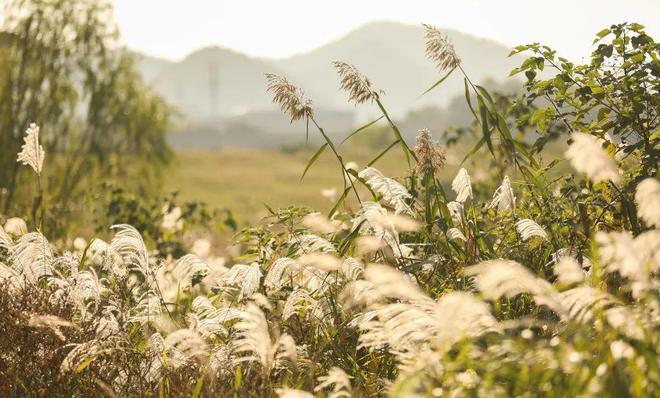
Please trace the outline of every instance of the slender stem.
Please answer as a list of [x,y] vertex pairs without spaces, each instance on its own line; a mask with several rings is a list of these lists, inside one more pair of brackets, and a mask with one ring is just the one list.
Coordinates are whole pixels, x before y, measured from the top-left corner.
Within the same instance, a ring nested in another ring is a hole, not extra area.
[[348,178],[350,184],[355,194],[357,199],[360,204],[362,203],[358,192],[350,176],[341,156],[338,152],[334,144],[324,131],[312,116],[308,119],[310,119],[319,131],[328,145],[330,147],[338,161],[342,169],[344,179]]

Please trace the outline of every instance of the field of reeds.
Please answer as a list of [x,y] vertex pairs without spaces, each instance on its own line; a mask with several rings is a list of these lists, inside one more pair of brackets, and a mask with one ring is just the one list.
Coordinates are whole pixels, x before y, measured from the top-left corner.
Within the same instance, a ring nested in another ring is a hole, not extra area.
[[[338,61],[339,85],[352,103],[377,105],[391,135],[391,146],[355,165],[344,147],[329,139],[315,118],[313,102],[283,76],[266,75],[265,87],[290,121],[310,124],[310,134],[320,134],[324,143],[292,173],[306,176],[296,187],[328,202],[318,209],[293,204],[267,208],[267,216],[234,234],[231,252],[220,258],[210,239],[198,236],[173,250],[162,242],[143,238],[144,229],[121,223],[110,225],[110,238],[51,242],[41,233],[50,216],[41,179],[51,159],[40,143],[40,126],[29,125],[16,161],[31,172],[34,196],[29,219],[6,216],[0,232],[0,396],[309,397],[391,396],[396,397],[579,397],[651,397],[660,395],[659,349],[660,345],[660,182],[657,175],[660,156],[660,48],[639,24],[621,24],[598,32],[591,61],[575,65],[541,44],[515,48],[529,58],[512,73],[524,76],[522,95],[509,98],[490,93],[465,74],[450,42],[438,29],[426,25],[427,57],[438,66],[437,91],[448,74],[463,74],[467,106],[474,115],[474,124],[466,130],[470,145],[440,144],[428,130],[419,131],[415,144],[406,142],[387,112],[387,97],[352,65]],[[157,227],[168,237],[183,233],[190,211],[172,205],[163,209]],[[558,141],[566,147],[559,158],[548,157],[544,147]],[[317,166],[333,177],[305,186]],[[449,173],[447,158],[456,159]],[[370,133],[361,127],[354,136]]]

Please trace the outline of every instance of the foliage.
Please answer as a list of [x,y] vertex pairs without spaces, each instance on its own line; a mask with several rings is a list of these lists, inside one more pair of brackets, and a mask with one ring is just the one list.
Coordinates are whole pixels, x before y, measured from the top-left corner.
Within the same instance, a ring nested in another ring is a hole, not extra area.
[[104,226],[125,223],[131,225],[140,231],[145,241],[162,255],[180,257],[186,254],[186,246],[183,239],[185,233],[194,229],[201,229],[211,235],[228,230],[235,231],[237,226],[230,209],[210,210],[204,202],[188,201],[180,203],[175,192],[163,197],[143,198],[125,191],[123,188],[105,183],[100,191],[109,193],[99,195],[100,206],[94,223],[97,227],[95,233],[101,233],[106,232]]
[[[7,287],[0,290],[3,306],[20,309],[2,312],[7,324],[27,332],[40,327],[72,343],[60,346],[48,339],[43,352],[28,352],[49,366],[21,373],[20,345],[37,338],[31,333],[0,351],[0,358],[14,358],[0,376],[10,395],[28,394],[37,389],[63,395],[96,389],[106,395],[213,396],[416,396],[655,396],[660,388],[659,352],[660,184],[657,174],[657,134],[653,132],[657,110],[657,83],[652,72],[657,65],[656,46],[637,24],[612,26],[613,43],[640,43],[647,55],[637,68],[637,87],[623,69],[608,75],[606,63],[571,67],[593,76],[607,75],[611,98],[600,100],[625,111],[597,119],[595,83],[588,93],[576,84],[562,94],[572,109],[542,123],[544,127],[563,124],[552,136],[568,140],[566,155],[577,174],[555,179],[552,174],[560,162],[545,163],[527,128],[538,125],[537,140],[544,137],[539,110],[552,106],[558,79],[541,86],[556,86],[538,103],[536,75],[529,73],[524,96],[533,102],[512,109],[508,99],[500,101],[465,75],[466,100],[475,118],[479,141],[466,156],[491,156],[499,167],[477,185],[477,171],[461,168],[451,185],[452,193],[439,182],[436,174],[444,162],[444,153],[425,130],[412,150],[385,109],[385,96],[348,64],[337,62],[343,86],[356,102],[377,102],[394,140],[386,149],[400,148],[407,158],[408,171],[402,179],[389,178],[375,168],[382,154],[359,171],[347,166],[339,149],[313,118],[312,103],[285,79],[269,75],[270,88],[290,119],[308,119],[326,141],[319,151],[330,149],[344,183],[344,191],[327,216],[296,206],[275,210],[259,224],[237,234],[240,253],[229,268],[207,256],[186,255],[175,261],[159,251],[151,252],[136,229],[118,224],[110,244],[97,240],[77,252],[57,252],[39,232],[27,233],[19,228],[0,229],[0,278]],[[436,28],[427,27],[429,56],[445,74],[464,72],[450,45]],[[148,224],[159,207],[136,207],[119,192],[116,211]],[[614,144],[604,136],[639,136],[639,141]],[[539,69],[544,62],[535,54],[520,69]],[[359,205],[355,211],[345,204],[350,195]],[[28,318],[20,306],[40,313]],[[176,227],[178,217],[168,220]]]
[[42,180],[48,196],[40,199],[39,204],[48,215],[43,228],[54,235],[63,236],[79,217],[73,216],[85,212],[89,192],[99,179],[110,179],[131,184],[131,191],[144,194],[158,187],[159,173],[172,156],[164,137],[169,128],[172,110],[144,84],[135,69],[131,56],[117,45],[118,32],[112,22],[110,5],[108,1],[74,0],[12,0],[4,3],[3,23],[0,33],[0,129],[0,144],[4,148],[0,156],[0,184],[4,193],[0,199],[3,214],[30,215],[29,221],[34,227],[41,224],[30,209],[28,198],[39,195],[28,182],[31,177],[18,167],[15,157],[22,143],[23,134],[32,122],[41,126],[41,142],[51,161]]

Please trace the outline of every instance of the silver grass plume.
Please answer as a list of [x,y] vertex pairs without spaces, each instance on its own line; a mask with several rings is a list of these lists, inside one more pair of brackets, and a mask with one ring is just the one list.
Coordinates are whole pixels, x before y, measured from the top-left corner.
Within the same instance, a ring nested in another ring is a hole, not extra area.
[[280,105],[281,111],[289,116],[291,123],[298,120],[312,118],[313,114],[312,101],[305,97],[304,92],[299,88],[290,83],[286,78],[273,74],[267,72],[266,77],[268,84],[267,91],[274,93],[273,102]]
[[4,248],[10,256],[13,251],[14,243],[12,238],[10,237],[2,226],[0,226],[0,248]]
[[11,217],[6,220],[4,227],[5,232],[11,235],[15,238],[17,238],[29,232],[26,223],[22,218],[16,217]]
[[306,290],[302,289],[295,289],[288,297],[284,305],[282,313],[282,319],[287,320],[293,316],[299,314],[305,313],[306,311],[308,315],[307,309],[317,304],[317,300],[312,297]]
[[543,239],[547,240],[548,238],[547,232],[538,224],[534,221],[530,219],[520,219],[516,224],[516,228],[518,233],[520,234],[524,242],[535,236],[539,237]]
[[197,256],[193,254],[188,254],[178,259],[171,272],[173,276],[183,288],[190,288],[197,283],[199,283],[210,271],[209,266]]
[[23,235],[16,243],[13,252],[10,258],[10,264],[13,264],[14,270],[21,274],[24,279],[35,285],[40,279],[49,277],[53,275],[53,271],[51,265],[54,258],[53,248],[44,236],[38,232],[34,232]]
[[369,252],[385,246],[389,246],[396,257],[409,257],[412,251],[408,246],[400,243],[397,230],[391,223],[391,218],[386,209],[376,202],[362,202],[360,211],[357,216],[353,220],[353,229],[360,227],[360,234],[372,234],[380,243],[376,241],[366,242],[364,240],[358,241],[358,245],[365,246],[359,250],[367,249],[364,252]]
[[236,264],[229,269],[217,282],[222,286],[230,286],[238,288],[239,292],[239,298],[244,298],[252,296],[259,289],[262,273],[258,263],[253,263],[249,265],[241,264]]
[[343,278],[348,281],[352,280],[356,280],[361,277],[364,271],[364,265],[358,260],[352,257],[347,257],[342,263],[339,270]]
[[80,368],[87,363],[91,363],[104,355],[113,353],[122,349],[119,346],[120,342],[118,336],[114,336],[103,340],[99,340],[93,339],[79,344],[75,344],[73,348],[65,357],[60,366],[60,374],[62,375],[79,371]]
[[603,149],[598,139],[592,135],[575,132],[571,137],[573,141],[565,153],[566,158],[570,160],[574,169],[584,174],[595,183],[607,180],[609,180],[616,184],[621,180],[619,170],[614,162]]
[[507,260],[490,260],[465,268],[464,273],[469,276],[473,277],[474,282],[485,298],[491,300],[496,300],[503,296],[511,298],[522,293],[527,293],[531,294],[539,305],[545,305],[562,316],[563,308],[558,300],[557,293],[550,283],[545,280],[534,275],[527,269],[515,261]]
[[568,315],[571,320],[591,325],[595,317],[602,317],[608,324],[629,338],[641,340],[653,334],[653,330],[660,324],[657,315],[649,315],[634,307],[622,305],[614,296],[590,286],[581,286],[560,293],[559,297],[562,304],[567,310]]
[[35,123],[31,123],[27,130],[24,139],[24,143],[18,155],[17,161],[29,166],[34,170],[37,175],[41,174],[43,166],[43,161],[45,156],[45,152],[39,141],[39,127]]
[[276,388],[275,391],[279,398],[314,398],[314,395],[308,392],[302,390],[287,388]]
[[590,286],[581,286],[559,293],[558,297],[563,308],[565,308],[570,319],[580,322],[589,322],[593,317],[596,310],[602,309],[616,304],[614,297],[597,289]]
[[584,280],[586,275],[582,268],[575,258],[568,256],[562,256],[556,264],[555,263],[554,272],[557,275],[559,283],[570,284],[581,282]]
[[394,231],[399,232],[414,232],[419,230],[420,224],[412,218],[408,216],[397,214],[391,214],[387,212],[381,214],[376,214],[369,221],[386,231],[390,232]]
[[28,327],[38,328],[42,328],[51,330],[61,341],[65,341],[65,337],[60,328],[65,327],[69,328],[75,326],[70,322],[57,316],[53,315],[45,314],[47,315],[31,315],[28,322]]
[[610,273],[618,272],[621,276],[630,279],[633,296],[638,297],[641,293],[658,288],[657,283],[652,276],[660,271],[660,230],[649,230],[633,238],[632,234],[627,231],[606,233],[602,231],[597,233],[595,239],[599,246],[599,254],[605,270]]
[[302,224],[306,227],[316,232],[324,234],[329,234],[337,232],[340,228],[337,222],[334,222],[323,215],[319,213],[311,213],[302,218]]
[[297,258],[297,260],[299,263],[311,266],[325,272],[329,272],[338,270],[341,265],[342,261],[341,259],[331,254],[325,253],[309,253]]
[[367,184],[375,191],[381,194],[384,201],[395,209],[395,214],[406,213],[410,213],[411,211],[406,201],[410,200],[412,197],[405,187],[394,179],[386,177],[378,170],[373,167],[368,167],[359,172],[358,176],[366,181]]
[[489,208],[497,209],[499,211],[508,210],[515,211],[515,206],[516,198],[513,191],[509,177],[505,176],[503,180],[501,185],[497,188],[493,196],[493,198],[489,206]]
[[293,245],[297,247],[297,254],[302,255],[312,253],[334,253],[336,250],[332,243],[326,239],[313,234],[305,234],[301,235],[295,235],[291,237],[290,242]]
[[366,280],[372,283],[377,291],[384,296],[403,300],[425,302],[432,301],[429,297],[425,295],[411,279],[408,275],[403,273],[388,265],[376,264],[370,264],[366,269],[364,275]]
[[264,281],[264,285],[267,289],[276,291],[280,290],[285,286],[294,287],[304,287],[310,291],[318,291],[325,290],[334,280],[334,278],[328,278],[328,273],[313,266],[299,262],[290,258],[284,257],[275,261],[270,267]]
[[457,194],[456,201],[462,203],[464,203],[467,199],[472,197],[472,193],[471,180],[469,174],[465,168],[461,168],[452,182],[451,189]]
[[457,228],[451,228],[447,230],[447,236],[449,239],[467,241],[467,239],[463,233]]
[[434,173],[439,171],[445,165],[446,161],[445,153],[441,148],[439,143],[433,139],[429,129],[421,129],[416,136],[416,143],[414,148],[414,152],[418,160],[416,167],[417,172],[421,175],[432,172]]
[[449,211],[451,218],[460,225],[461,224],[463,224],[464,218],[464,206],[462,203],[455,201],[451,201],[447,203],[447,207]]
[[349,282],[349,283],[345,285],[339,296],[339,301],[344,308],[348,309],[358,307],[369,307],[383,300],[383,295],[378,291],[373,283],[369,281],[360,279]]
[[327,395],[328,398],[349,398],[352,396],[350,378],[340,367],[332,367],[327,374],[318,378],[318,385],[314,388],[314,392],[318,392],[331,387],[331,391]]
[[149,261],[149,257],[147,248],[139,232],[133,227],[127,224],[116,224],[110,228],[117,231],[110,244],[109,251],[118,253],[121,257],[126,266],[133,270],[141,272],[147,279],[150,286],[153,281],[153,277]]
[[349,93],[349,100],[354,101],[358,104],[369,102],[373,102],[379,100],[379,92],[372,88],[372,82],[365,76],[353,65],[340,61],[334,61],[333,63],[340,77],[340,87]]
[[460,65],[461,61],[457,55],[453,45],[447,36],[434,26],[427,24],[423,24],[425,30],[426,46],[426,54],[427,58],[435,63],[437,68],[442,71],[455,68]]
[[170,367],[177,368],[188,364],[197,363],[204,363],[209,355],[209,350],[207,344],[199,333],[189,329],[180,329],[166,336],[164,341],[166,346],[170,352],[167,363]]
[[660,228],[660,182],[653,178],[646,178],[637,185],[635,196],[635,200],[637,205],[639,217],[643,219],[648,225],[656,228]]
[[253,303],[249,303],[245,311],[243,311],[239,322],[234,326],[237,332],[237,337],[233,342],[236,353],[244,355],[236,359],[237,362],[251,362],[255,361],[261,364],[264,374],[269,374],[274,367],[277,360],[283,360],[288,359],[295,362],[295,344],[289,335],[283,334],[273,343],[268,328],[268,324],[264,314],[260,308]]

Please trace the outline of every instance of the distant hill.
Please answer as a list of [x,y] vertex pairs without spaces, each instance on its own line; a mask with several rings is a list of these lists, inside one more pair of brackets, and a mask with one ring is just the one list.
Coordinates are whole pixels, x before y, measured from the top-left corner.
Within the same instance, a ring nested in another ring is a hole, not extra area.
[[[453,96],[462,94],[464,89],[462,77],[458,72],[443,83],[441,87],[418,101],[414,100],[441,76],[434,66],[425,56],[425,46],[424,31],[422,27],[391,22],[375,22],[364,26],[335,41],[310,52],[279,61],[278,65],[298,81],[313,97],[317,94],[329,97],[332,103],[326,105],[340,106],[346,102],[346,94],[338,90],[338,78],[330,63],[334,60],[341,60],[355,65],[374,82],[375,86],[385,91],[384,102],[396,116],[401,116],[411,109],[431,104],[447,105]],[[453,43],[465,69],[475,81],[482,81],[489,77],[499,80],[506,78],[511,70],[520,64],[520,59],[508,58],[509,48],[498,43],[478,38],[453,30],[444,30]]]
[[[204,125],[205,137],[213,133],[208,131],[209,121],[238,119],[256,114],[262,115],[277,112],[265,90],[264,72],[280,73],[304,89],[317,108],[328,110],[328,117],[336,116],[336,112],[354,112],[359,119],[366,119],[368,114],[376,114],[375,109],[363,106],[357,107],[346,102],[346,93],[339,91],[339,81],[331,61],[341,60],[354,64],[373,81],[376,87],[385,91],[384,102],[394,117],[401,118],[409,111],[433,105],[447,106],[455,96],[464,94],[462,77],[457,72],[432,93],[418,100],[417,96],[442,76],[424,56],[425,41],[423,27],[390,22],[373,22],[353,31],[341,38],[312,51],[279,60],[249,57],[234,51],[218,47],[203,47],[177,63],[138,54],[138,65],[146,81],[152,84],[155,90],[180,110],[186,119],[186,126]],[[520,58],[508,58],[509,48],[498,43],[451,30],[446,30],[463,62],[463,66],[473,80],[480,82],[490,77],[499,81],[506,79],[510,70],[520,64]],[[335,127],[340,130],[348,130],[355,122]],[[323,123],[325,114],[319,112],[319,120]],[[298,126],[287,132],[300,131]],[[268,131],[258,135],[268,137]],[[198,137],[195,142],[206,139]]]

